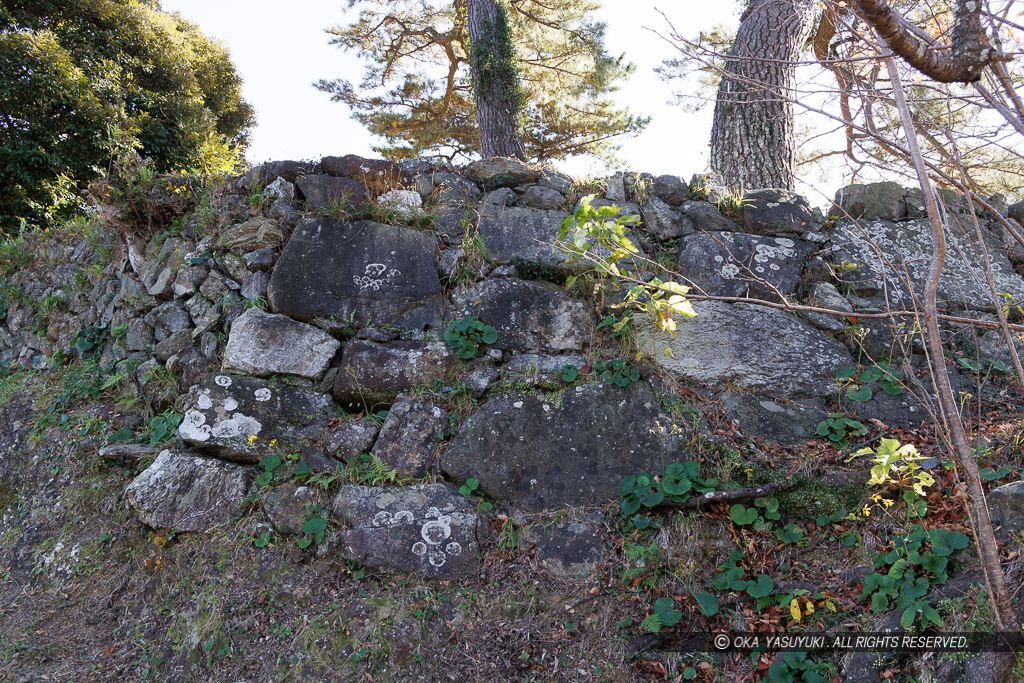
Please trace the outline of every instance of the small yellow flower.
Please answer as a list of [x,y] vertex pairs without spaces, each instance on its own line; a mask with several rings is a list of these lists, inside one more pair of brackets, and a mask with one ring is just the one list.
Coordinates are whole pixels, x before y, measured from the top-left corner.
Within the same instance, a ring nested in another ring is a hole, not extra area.
[[866,505],[865,505],[862,510],[862,514],[866,517],[870,517],[870,507]]
[[272,447],[276,446],[276,439],[272,439],[269,443],[269,446]]
[[882,502],[886,507],[891,507],[894,503],[894,501],[890,499],[883,499]]
[[248,444],[251,445],[256,441],[258,437],[256,435],[252,435],[248,437]]

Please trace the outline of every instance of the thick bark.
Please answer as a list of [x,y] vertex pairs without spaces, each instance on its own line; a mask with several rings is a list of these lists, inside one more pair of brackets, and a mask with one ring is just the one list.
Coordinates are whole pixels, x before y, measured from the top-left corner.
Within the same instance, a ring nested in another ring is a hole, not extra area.
[[507,14],[501,0],[469,0],[467,26],[471,47],[471,65],[482,157],[487,158],[499,156],[526,159],[519,117],[522,98]]
[[980,79],[982,71],[994,55],[994,51],[989,47],[981,16],[983,3],[979,0],[958,0],[955,11],[955,18],[950,47],[939,47],[927,44],[914,34],[904,18],[891,8],[887,0],[855,0],[858,12],[878,33],[893,51],[926,76],[940,82],[957,82],[972,83]]
[[711,168],[717,180],[727,187],[737,189],[772,187],[792,190],[794,186],[795,144],[792,100],[795,88],[795,63],[812,27],[815,8],[814,0],[754,0],[742,18],[735,42],[727,59],[716,101],[711,141]]

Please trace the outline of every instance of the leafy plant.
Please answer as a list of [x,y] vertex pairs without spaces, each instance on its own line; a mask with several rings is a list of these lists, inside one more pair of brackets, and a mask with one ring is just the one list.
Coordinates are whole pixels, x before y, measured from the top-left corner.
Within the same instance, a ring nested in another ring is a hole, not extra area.
[[840,385],[845,387],[845,396],[855,402],[862,403],[871,399],[875,393],[869,385],[879,383],[884,393],[895,396],[903,393],[905,389],[902,383],[905,375],[893,369],[888,363],[881,362],[863,369],[859,374],[856,368],[849,366],[842,368],[835,373],[835,378]]
[[578,376],[578,368],[572,365],[563,365],[560,376],[563,382],[569,383],[576,380]]
[[299,548],[305,548],[313,544],[321,544],[326,528],[327,522],[322,513],[321,505],[317,504],[311,507],[310,515],[304,523],[301,531],[303,536],[298,542]]
[[497,332],[494,328],[483,323],[475,316],[456,320],[449,324],[444,333],[444,340],[453,348],[457,350],[461,359],[468,360],[474,358],[477,354],[481,345],[492,344],[497,341]]
[[91,325],[79,331],[76,335],[73,341],[73,346],[81,358],[87,360],[96,360],[102,353],[103,347],[105,343],[107,335],[106,325]]
[[388,469],[387,465],[375,454],[363,453],[348,463],[347,471],[350,479],[353,483],[360,483],[372,486],[379,486],[398,483],[397,468]]
[[630,522],[635,528],[642,529],[660,526],[660,519],[636,514],[642,507],[653,508],[662,503],[666,498],[675,502],[683,502],[690,497],[690,491],[702,493],[714,490],[718,483],[716,479],[703,480],[699,478],[699,463],[692,461],[680,462],[669,464],[664,474],[658,479],[645,472],[625,477],[620,484],[619,489],[620,509],[625,516],[634,515]]
[[702,614],[706,616],[713,616],[719,612],[720,606],[718,599],[714,594],[706,591],[701,591],[693,595],[696,601]]
[[484,500],[482,494],[479,490],[479,479],[472,477],[467,479],[465,483],[459,487],[458,491],[461,495],[469,497],[475,495],[480,498],[480,507],[483,511],[488,512],[493,508],[493,504],[489,501]]
[[850,437],[863,436],[867,434],[867,429],[861,422],[848,418],[842,413],[831,413],[826,420],[819,423],[816,429],[816,433],[821,436],[826,436],[837,449],[844,449],[850,447]]
[[182,415],[168,412],[151,419],[148,426],[149,432],[149,444],[153,446],[173,439],[182,420]]
[[878,486],[893,485],[903,490],[903,497],[908,507],[908,513],[913,516],[923,517],[927,509],[925,489],[935,483],[934,477],[922,469],[920,463],[924,459],[912,444],[902,445],[897,439],[882,438],[876,451],[866,447],[857,451],[850,459],[865,455],[873,456],[869,485]]
[[[260,460],[258,464],[264,471],[256,477],[256,483],[264,487],[270,485],[275,478],[275,470],[283,463],[282,458],[277,454],[267,456]],[[276,478],[280,479],[282,477],[281,473],[277,473]]]
[[600,373],[600,377],[605,384],[618,386],[624,388],[628,387],[633,382],[639,381],[640,375],[638,370],[629,368],[625,360],[619,359],[608,361],[599,361],[594,364],[594,369]]
[[784,654],[781,659],[770,666],[766,680],[772,683],[791,683],[797,680],[807,683],[823,683],[831,678],[827,666],[814,661],[806,651],[791,651]]
[[682,612],[674,608],[674,599],[671,597],[663,597],[655,600],[652,613],[645,618],[641,623],[641,628],[653,633],[658,633],[662,627],[672,627],[679,622],[682,616]]
[[[639,255],[640,251],[626,234],[626,228],[639,222],[639,215],[617,216],[621,210],[618,206],[593,207],[590,203],[596,195],[587,195],[581,199],[575,212],[564,220],[556,235],[556,247],[568,255],[568,263],[575,263],[582,260],[591,263],[598,274],[621,278],[625,273],[619,267]],[[677,282],[654,279],[633,285],[616,308],[633,308],[650,314],[658,328],[674,334],[677,325],[674,316],[693,317],[697,314],[685,296],[690,288]],[[566,281],[566,288],[571,287],[576,278],[570,276]]]
[[906,537],[895,539],[892,550],[877,554],[873,564],[881,570],[865,576],[862,591],[858,599],[870,599],[871,609],[876,613],[892,609],[903,610],[899,621],[904,628],[910,628],[920,615],[923,625],[930,623],[941,625],[941,619],[936,610],[929,605],[925,598],[931,585],[943,585],[948,578],[947,569],[949,557],[955,551],[969,547],[969,538],[961,532],[942,529],[927,530],[919,524],[914,524]]
[[774,589],[774,581],[769,575],[761,574],[747,578],[748,571],[738,564],[743,557],[742,553],[737,551],[731,554],[724,564],[719,568],[713,581],[714,588],[720,591],[727,590],[735,592],[745,592],[756,599],[766,598]]

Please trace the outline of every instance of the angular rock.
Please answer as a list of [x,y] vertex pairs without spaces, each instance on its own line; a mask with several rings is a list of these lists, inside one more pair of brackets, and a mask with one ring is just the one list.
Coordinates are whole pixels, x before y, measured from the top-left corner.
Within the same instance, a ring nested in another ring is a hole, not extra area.
[[313,174],[303,176],[297,181],[296,186],[305,198],[308,209],[314,212],[331,212],[336,210],[348,212],[365,210],[369,205],[369,198],[366,187],[360,182],[347,178],[341,178],[328,175]]
[[517,349],[540,352],[578,351],[590,343],[594,330],[593,317],[587,305],[568,296],[564,289],[552,284],[540,281],[525,281],[512,278],[491,278],[468,288],[461,288],[452,293],[452,301],[459,318],[476,315],[483,323],[494,327],[499,335],[493,347],[504,349]]
[[484,395],[491,384],[500,377],[501,372],[498,368],[489,365],[478,368],[467,375],[463,382],[465,386],[469,387],[474,398],[478,398]]
[[282,315],[269,314],[257,308],[251,308],[233,322],[222,362],[222,372],[262,376],[274,374],[289,374],[316,380],[323,375],[340,346],[340,342],[321,330]]
[[274,200],[281,199],[290,202],[294,200],[295,196],[295,187],[293,183],[288,181],[281,177],[279,177],[269,184],[263,191],[262,195],[264,199]]
[[293,482],[289,482],[274,488],[266,497],[263,504],[264,510],[270,523],[280,534],[299,534],[310,513],[310,509],[314,503],[312,492],[309,487],[297,484]]
[[[692,303],[697,316],[693,318],[677,318],[677,336],[656,330],[649,321],[638,321],[637,341],[641,350],[679,379],[714,386],[732,382],[736,387],[755,390],[771,397],[786,398],[827,395],[835,389],[834,372],[853,362],[846,348],[810,325],[785,312],[749,304],[729,304],[721,302],[705,301]],[[665,348],[671,349],[673,357],[666,356]]]
[[171,357],[180,353],[191,345],[192,340],[192,336],[190,332],[186,330],[176,332],[165,338],[154,346],[153,353],[154,357],[161,362],[165,362]]
[[796,445],[817,439],[816,431],[817,425],[828,416],[819,406],[806,406],[795,403],[784,403],[747,393],[727,392],[721,398],[727,417],[741,428],[747,435],[787,445]]
[[453,349],[446,342],[424,342],[398,341],[380,344],[364,340],[355,340],[346,343],[333,392],[334,397],[341,403],[361,405],[365,401],[369,407],[376,403],[391,403],[399,394],[409,391],[418,383],[431,383],[450,374],[461,362]]
[[100,448],[98,452],[100,459],[109,464],[119,466],[134,466],[144,459],[155,458],[162,450],[161,448],[142,444],[112,443]]
[[459,495],[449,486],[442,484],[425,484],[408,487],[390,488],[374,488],[359,486],[343,486],[332,502],[332,512],[348,526],[344,534],[347,549],[347,557],[368,566],[409,572],[425,578],[461,579],[472,575],[479,567],[479,536],[482,532],[481,519],[473,512],[474,502]]
[[169,299],[173,298],[173,286],[177,273],[176,267],[171,265],[160,270],[158,274],[147,286],[147,293],[152,296],[162,299]]
[[[932,242],[927,220],[916,219],[898,223],[879,221],[860,221],[860,226],[849,222],[838,223],[832,237],[833,259],[836,264],[847,262],[861,267],[854,269],[837,269],[841,277],[859,294],[868,295],[888,289],[890,303],[902,308],[910,297],[903,282],[905,268],[918,295],[923,291],[932,249]],[[938,289],[939,306],[994,311],[991,294],[985,281],[983,263],[977,238],[969,218],[950,214],[946,257]],[[985,231],[985,240],[997,292],[1011,294],[1016,301],[1024,301],[1024,279],[1014,271],[1003,246],[995,236]],[[875,246],[882,250],[881,258]]]
[[265,271],[257,271],[250,274],[243,282],[240,292],[243,298],[249,301],[253,301],[259,299],[265,299],[269,282],[269,278]]
[[523,207],[503,207],[491,205],[483,206],[478,229],[493,259],[499,264],[507,264],[514,259],[567,270],[566,255],[558,251],[553,253],[552,248],[560,226],[569,214],[561,211],[548,211]]
[[247,268],[254,271],[267,271],[271,270],[276,260],[276,255],[273,249],[264,248],[249,252],[244,255],[244,263]]
[[623,172],[619,171],[604,179],[605,187],[604,197],[609,202],[621,205],[627,201],[624,176]]
[[[853,307],[850,303],[838,290],[834,285],[828,282],[817,282],[807,303],[811,305],[832,310],[843,311],[853,313]],[[842,318],[830,315],[815,313],[805,313],[804,316],[814,325],[820,329],[831,331],[842,331],[848,326],[848,322]]]
[[723,216],[717,206],[708,202],[694,201],[686,201],[679,207],[685,216],[689,218],[696,232],[738,231],[738,226]]
[[196,389],[178,431],[179,438],[199,449],[226,459],[248,464],[257,462],[267,455],[302,451],[320,440],[330,419],[335,415],[336,409],[330,397],[307,390],[275,385],[263,379],[219,374],[209,379]]
[[265,186],[271,183],[279,177],[291,183],[295,182],[303,169],[303,165],[295,161],[287,160],[283,161],[269,161],[252,168],[238,181],[237,186],[241,189],[249,190],[254,186]]
[[538,183],[542,186],[550,188],[564,195],[568,194],[574,190],[576,186],[574,179],[566,174],[557,171],[549,167],[545,167],[542,171]]
[[529,512],[558,507],[604,503],[616,499],[618,485],[625,476],[643,471],[661,471],[665,463],[679,457],[673,440],[651,433],[668,422],[658,411],[659,402],[645,382],[637,382],[626,389],[595,383],[572,387],[554,395],[505,394],[489,399],[465,423],[440,462],[443,473],[457,481],[477,477],[481,492],[497,500],[506,501]]
[[743,200],[741,214],[741,220],[744,232],[761,235],[800,235],[816,229],[818,219],[817,215],[805,198],[790,191],[779,189],[759,189],[745,193]]
[[126,497],[130,506],[135,510],[141,522],[152,528],[191,532],[203,532],[228,523],[241,514],[242,501],[250,495],[255,477],[253,469],[198,456],[188,451],[164,450],[156,459],[153,464],[136,477],[126,489]]
[[898,221],[907,216],[907,210],[904,201],[906,190],[896,182],[880,182],[869,184],[854,184],[838,190],[835,197],[835,203],[838,207],[838,211],[832,211],[841,219],[863,219],[867,221]]
[[556,355],[521,353],[513,355],[502,367],[501,372],[503,379],[515,382],[525,382],[535,384],[542,384],[552,382],[559,378],[566,364],[579,369],[586,365],[586,361],[583,356],[572,354]]
[[284,238],[284,234],[279,222],[273,219],[258,217],[237,225],[230,226],[221,233],[219,240],[220,245],[235,253],[239,254],[263,248],[276,249],[280,246]]
[[370,452],[378,436],[380,429],[376,422],[365,417],[356,420],[350,421],[329,430],[323,439],[326,452],[331,456],[339,460],[346,462],[355,458],[361,454]]
[[380,159],[368,159],[353,155],[347,155],[340,157],[324,157],[321,162],[321,166],[324,172],[332,176],[351,179],[368,189],[373,196],[379,195],[401,186],[411,179],[398,163]]
[[1001,538],[1006,539],[1011,535],[1024,530],[1024,481],[1017,481],[997,487],[987,494],[987,500],[991,513],[993,523],[997,525],[997,533]]
[[134,318],[128,322],[125,338],[125,348],[130,351],[142,351],[148,348],[153,341],[153,328],[138,318]]
[[193,321],[196,327],[192,331],[192,338],[199,337],[207,331],[214,327],[219,321],[222,307],[218,304],[210,301],[202,296],[194,296],[186,301],[186,306]]
[[694,232],[693,224],[687,216],[674,209],[668,204],[654,195],[641,209],[644,227],[648,234],[661,241],[674,239]]
[[172,286],[172,291],[175,298],[180,298],[192,295],[197,291],[200,284],[205,280],[209,273],[209,268],[204,264],[183,266],[177,273],[175,280]]
[[216,271],[211,271],[207,277],[199,287],[199,292],[209,299],[214,301],[218,300],[230,291],[240,289],[240,284]]
[[490,204],[501,206],[511,206],[516,204],[518,200],[518,196],[513,190],[506,188],[501,188],[487,193],[481,200],[481,204],[485,205]]
[[155,338],[159,342],[176,332],[192,328],[192,322],[183,302],[178,300],[176,301],[169,301],[158,306],[151,311],[143,318],[144,322],[152,327],[155,331]]
[[389,411],[372,451],[388,468],[397,470],[397,477],[401,479],[423,478],[433,466],[442,441],[440,436],[448,426],[448,412],[426,400],[400,395]]
[[332,318],[341,324],[354,323],[361,326],[402,326],[407,319],[411,329],[424,329],[418,325],[425,319],[430,324],[441,324],[441,285],[434,261],[436,242],[429,234],[407,228],[360,221],[348,223],[330,219],[307,219],[298,224],[275,267],[268,288],[268,297],[273,311],[306,322],[318,317]]
[[602,563],[606,555],[605,547],[602,539],[593,525],[579,522],[567,522],[549,526],[541,525],[529,526],[523,536],[523,544],[536,544],[536,556],[554,576],[561,578],[582,578],[587,576],[594,570],[595,566]]
[[565,202],[565,197],[559,192],[552,188],[539,185],[534,185],[529,187],[519,199],[518,204],[522,206],[545,210],[558,210],[562,209]]
[[780,299],[772,287],[784,296],[792,294],[800,283],[804,264],[813,247],[804,241],[781,237],[766,237],[740,233],[718,232],[690,235],[681,242],[678,255],[679,273],[685,278],[682,282],[691,282],[709,294],[736,297],[750,295],[755,298]]
[[422,203],[422,199],[418,192],[410,190],[396,190],[387,191],[376,199],[377,204],[389,210],[395,211],[399,216],[404,218],[417,217],[423,215]]
[[440,172],[420,175],[416,179],[416,189],[424,200],[432,199],[437,205],[445,207],[463,207],[475,202],[479,199],[482,193],[479,187],[474,183],[457,174]]
[[661,175],[654,179],[652,190],[653,195],[661,199],[671,206],[677,207],[689,199],[689,187],[685,180],[680,177],[671,175]]
[[513,187],[537,181],[540,177],[541,173],[540,169],[529,165],[517,159],[501,157],[495,157],[487,159],[482,159],[472,163],[463,170],[466,175],[482,185],[486,191],[502,187]]

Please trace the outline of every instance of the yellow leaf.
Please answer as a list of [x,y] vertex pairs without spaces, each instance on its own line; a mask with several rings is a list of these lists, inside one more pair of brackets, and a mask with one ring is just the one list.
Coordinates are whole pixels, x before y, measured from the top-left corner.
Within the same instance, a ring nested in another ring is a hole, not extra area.
[[164,536],[154,536],[153,541],[154,545],[161,547],[165,546],[169,540]]
[[800,609],[799,604],[796,598],[791,600],[789,606],[789,610],[792,617],[795,621],[800,622],[802,617],[802,614]]
[[665,355],[670,358],[674,360],[674,356],[670,347],[666,347],[664,350]]

